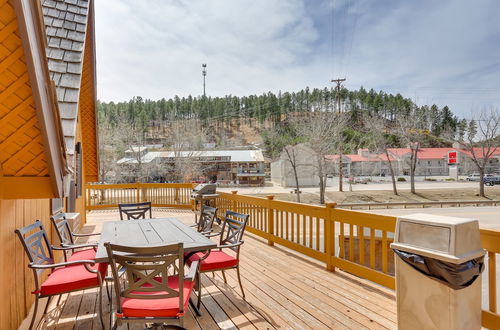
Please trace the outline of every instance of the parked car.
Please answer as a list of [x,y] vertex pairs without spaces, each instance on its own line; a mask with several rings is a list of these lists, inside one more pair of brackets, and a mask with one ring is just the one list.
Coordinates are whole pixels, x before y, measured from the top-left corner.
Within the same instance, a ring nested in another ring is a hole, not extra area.
[[368,184],[368,181],[370,181],[366,178],[361,177],[357,177],[355,178],[354,179],[354,183],[357,184]]
[[480,174],[478,173],[473,173],[469,175],[466,179],[468,181],[479,181],[480,179]]
[[492,175],[490,176],[485,176],[483,180],[484,184],[488,186],[492,186],[496,184],[500,184],[500,175],[495,175],[497,176]]

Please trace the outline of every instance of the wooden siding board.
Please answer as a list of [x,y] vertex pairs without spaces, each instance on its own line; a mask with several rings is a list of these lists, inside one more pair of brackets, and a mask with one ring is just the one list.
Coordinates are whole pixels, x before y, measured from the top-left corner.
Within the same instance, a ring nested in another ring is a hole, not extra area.
[[[0,200],[0,273],[3,283],[8,283],[11,285],[4,285],[0,286],[0,329],[16,329],[26,317],[29,310],[34,300],[33,295],[31,292],[34,288],[33,273],[27,268],[28,260],[22,246],[14,232],[15,229],[23,227],[33,223],[36,219],[40,219],[46,228],[50,229],[49,218],[50,199],[19,199],[15,200]],[[49,229],[48,234],[50,239],[54,238]]]
[[[55,108],[51,94],[47,87],[49,80],[45,51],[45,36],[40,16],[37,16],[37,2],[25,0],[0,0],[1,13],[0,18],[0,137],[0,167],[4,177],[30,177],[51,178],[51,185],[43,187],[47,190],[38,196],[31,192],[25,196],[21,195],[12,196],[8,198],[32,198],[51,197],[62,194],[62,179],[64,163],[60,148],[62,141],[57,139],[58,131],[51,114]],[[25,186],[24,190],[29,191],[31,187]],[[20,191],[20,186],[13,190]],[[43,189],[35,189],[38,193]]]
[[84,172],[84,182],[97,182],[99,173],[99,161],[97,137],[97,129],[95,81],[95,62],[93,30],[92,17],[90,17],[85,45],[84,61],[82,77],[82,82],[79,105],[81,131],[82,133],[82,141]]

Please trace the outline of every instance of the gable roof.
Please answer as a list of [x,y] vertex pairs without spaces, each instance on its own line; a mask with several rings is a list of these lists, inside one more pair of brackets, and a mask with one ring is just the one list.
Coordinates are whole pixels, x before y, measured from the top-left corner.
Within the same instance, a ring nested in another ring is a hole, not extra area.
[[[198,151],[183,151],[179,152],[167,151],[154,151],[148,152],[144,155],[141,158],[142,163],[149,163],[158,158],[174,158],[178,157],[182,158],[199,157],[228,157],[230,162],[264,162],[264,157],[261,149],[256,150],[220,150]],[[137,164],[138,162],[136,158],[126,157],[117,161],[117,164]]]
[[50,76],[55,82],[63,133],[66,146],[66,151],[69,155],[74,153],[78,112],[78,105],[82,76],[82,69],[89,10],[89,0],[40,0],[42,4],[47,36],[47,54]]
[[62,132],[53,86],[50,80],[46,59],[45,44],[45,36],[39,3],[34,1],[20,0],[0,0],[0,148],[0,199],[37,198],[49,198],[63,196],[63,178],[67,171]]
[[424,160],[435,159],[444,159],[448,157],[448,153],[451,151],[457,151],[456,149],[452,148],[420,148],[418,152],[418,159]]

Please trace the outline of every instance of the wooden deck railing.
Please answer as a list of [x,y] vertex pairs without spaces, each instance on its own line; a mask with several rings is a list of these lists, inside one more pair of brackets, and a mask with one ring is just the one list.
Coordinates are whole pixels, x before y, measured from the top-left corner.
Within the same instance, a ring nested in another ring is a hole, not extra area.
[[191,200],[190,196],[193,186],[191,183],[184,183],[180,184],[174,183],[163,183],[159,184],[151,183],[137,183],[133,184],[86,184],[86,206],[88,210],[115,207],[120,203],[133,203],[147,201],[151,201],[153,206],[162,207],[191,208]]
[[394,233],[396,218],[391,216],[373,215],[360,212],[344,210],[335,208],[335,203],[329,203],[324,206],[319,206],[274,200],[272,195],[264,198],[241,195],[234,193],[219,193],[216,203],[221,215],[228,209],[243,213],[250,214],[248,231],[267,239],[269,245],[277,243],[325,263],[327,269],[332,271],[337,267],[390,288],[395,288],[393,253],[389,247]]
[[[274,196],[270,195],[265,198],[239,195],[234,191],[230,193],[220,193],[216,201],[220,216],[229,210],[250,214],[248,231],[266,239],[269,245],[279,244],[324,263],[328,270],[333,271],[338,268],[392,289],[395,289],[394,268],[394,255],[389,246],[392,241],[396,223],[396,217],[379,215],[337,208],[335,203],[328,203],[324,206],[320,206],[273,200]],[[87,206],[89,210],[103,208],[116,207],[118,203],[130,203],[150,200],[154,206],[185,208],[192,208],[190,194],[193,184],[119,184],[107,185],[91,184],[86,186]],[[500,231],[481,229],[482,244],[488,254],[488,310],[482,310],[482,325],[489,328],[500,328],[500,316],[497,312],[497,290],[496,285],[497,277],[496,258],[500,250]]]
[[[337,209],[335,203],[328,203],[324,206],[319,206],[279,201],[275,201],[272,195],[263,198],[239,195],[234,191],[230,193],[220,193],[216,201],[221,216],[229,209],[250,214],[248,231],[266,239],[269,245],[278,244],[325,263],[327,269],[333,271],[338,268],[392,289],[395,289],[394,268],[394,255],[389,246],[393,239],[396,221],[396,217],[371,214],[349,210]],[[482,325],[493,329],[500,328],[500,316],[497,312],[497,278],[496,257],[500,250],[500,231],[481,229],[482,244],[488,255],[488,291],[489,309],[482,311]]]

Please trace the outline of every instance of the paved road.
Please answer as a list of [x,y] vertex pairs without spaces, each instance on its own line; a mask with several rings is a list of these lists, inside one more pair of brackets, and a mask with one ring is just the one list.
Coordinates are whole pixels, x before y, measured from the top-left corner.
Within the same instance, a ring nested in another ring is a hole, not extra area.
[[495,207],[461,207],[439,208],[432,208],[398,209],[389,209],[367,210],[366,212],[385,215],[392,215],[396,216],[414,213],[424,213],[448,216],[450,216],[476,219],[480,222],[480,227],[484,228],[500,230],[500,205]]

